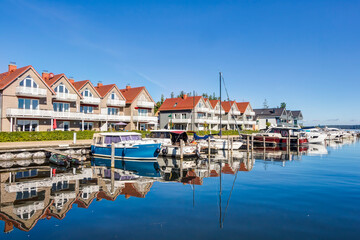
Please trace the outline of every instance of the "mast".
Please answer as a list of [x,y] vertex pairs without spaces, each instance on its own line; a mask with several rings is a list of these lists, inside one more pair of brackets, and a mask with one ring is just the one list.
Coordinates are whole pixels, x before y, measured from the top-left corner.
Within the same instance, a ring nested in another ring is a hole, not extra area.
[[222,116],[221,111],[222,105],[222,101],[221,97],[222,99],[221,92],[222,92],[221,89],[221,84],[222,74],[223,73],[219,72],[219,76],[220,92],[220,128],[219,135],[221,139],[222,135]]

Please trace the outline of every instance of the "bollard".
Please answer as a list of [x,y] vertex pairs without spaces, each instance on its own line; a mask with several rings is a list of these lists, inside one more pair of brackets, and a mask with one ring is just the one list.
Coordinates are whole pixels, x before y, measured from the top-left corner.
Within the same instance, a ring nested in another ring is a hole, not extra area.
[[115,145],[113,141],[111,144],[111,168],[114,168],[115,166]]
[[73,134],[73,144],[76,144],[77,137],[77,133],[75,131]]

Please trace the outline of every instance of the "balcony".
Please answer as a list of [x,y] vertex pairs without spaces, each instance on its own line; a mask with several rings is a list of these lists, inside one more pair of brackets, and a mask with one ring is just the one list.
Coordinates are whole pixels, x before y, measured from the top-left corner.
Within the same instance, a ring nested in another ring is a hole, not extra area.
[[26,96],[37,97],[46,97],[47,95],[47,89],[39,88],[34,88],[21,86],[17,86],[19,87],[16,87],[16,95]]
[[169,121],[169,122],[172,121],[172,123],[186,123],[184,124],[188,123],[191,123],[191,119],[187,119],[183,118],[185,119],[179,118],[174,118],[170,120]]
[[125,105],[125,100],[114,99],[110,99],[110,97],[107,101],[107,105],[109,106],[113,106],[124,107]]
[[249,116],[255,116],[255,111],[254,113],[253,111],[249,113]]
[[100,98],[87,97],[83,97],[85,98],[81,99],[81,102],[85,104],[89,104],[96,105],[100,104],[100,100],[101,102]]
[[241,112],[239,111],[231,111],[229,112],[233,115],[241,115]]
[[73,102],[77,100],[78,96],[76,94],[64,93],[55,93],[57,94],[53,96],[54,99],[62,101],[69,101]]
[[6,115],[9,117],[32,117],[43,118],[47,118],[52,117],[53,113],[53,111],[52,110],[48,110],[30,109],[20,109],[10,108],[6,110]]
[[83,113],[73,112],[58,112],[54,111],[53,113],[53,117],[56,119],[68,119],[81,120],[84,114]]
[[158,117],[152,116],[133,116],[133,120],[136,122],[158,122]]
[[206,113],[210,111],[210,109],[205,107],[199,107],[195,110],[198,112],[201,112]]
[[149,108],[154,108],[154,102],[144,101],[138,101],[137,104],[138,107]]
[[[214,110],[214,112],[215,114],[220,115],[220,113],[219,109],[218,109]],[[221,110],[221,114],[224,115],[225,115],[225,111],[223,110]]]

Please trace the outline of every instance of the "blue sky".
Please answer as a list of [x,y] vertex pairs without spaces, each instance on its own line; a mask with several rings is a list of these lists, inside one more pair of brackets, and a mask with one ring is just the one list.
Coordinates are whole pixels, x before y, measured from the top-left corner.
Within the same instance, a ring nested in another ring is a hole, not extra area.
[[231,99],[250,101],[254,108],[262,107],[265,98],[272,108],[285,101],[290,109],[302,109],[307,124],[360,124],[359,92],[360,58],[360,1],[354,1],[212,1],[53,1],[19,1],[1,0],[0,5],[0,72],[6,71],[9,61],[15,61],[18,66],[32,65],[41,73],[43,69],[55,73],[64,73],[78,80],[90,79],[94,84],[100,81],[105,84],[115,82],[121,89],[127,84],[134,86],[146,86],[157,102],[162,94],[169,97],[171,92],[177,93],[181,90],[212,93],[218,93],[218,72],[222,70]]

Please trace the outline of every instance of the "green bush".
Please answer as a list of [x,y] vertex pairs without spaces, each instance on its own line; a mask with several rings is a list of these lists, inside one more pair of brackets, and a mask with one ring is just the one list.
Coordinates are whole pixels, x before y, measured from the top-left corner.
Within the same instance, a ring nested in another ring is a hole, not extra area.
[[[73,138],[73,133],[75,132],[69,131],[53,131],[49,132],[0,132],[0,142],[12,142],[33,141],[41,141],[62,140],[72,140]],[[93,135],[96,131],[78,131],[77,134],[77,139],[79,140],[88,139],[92,139]]]

